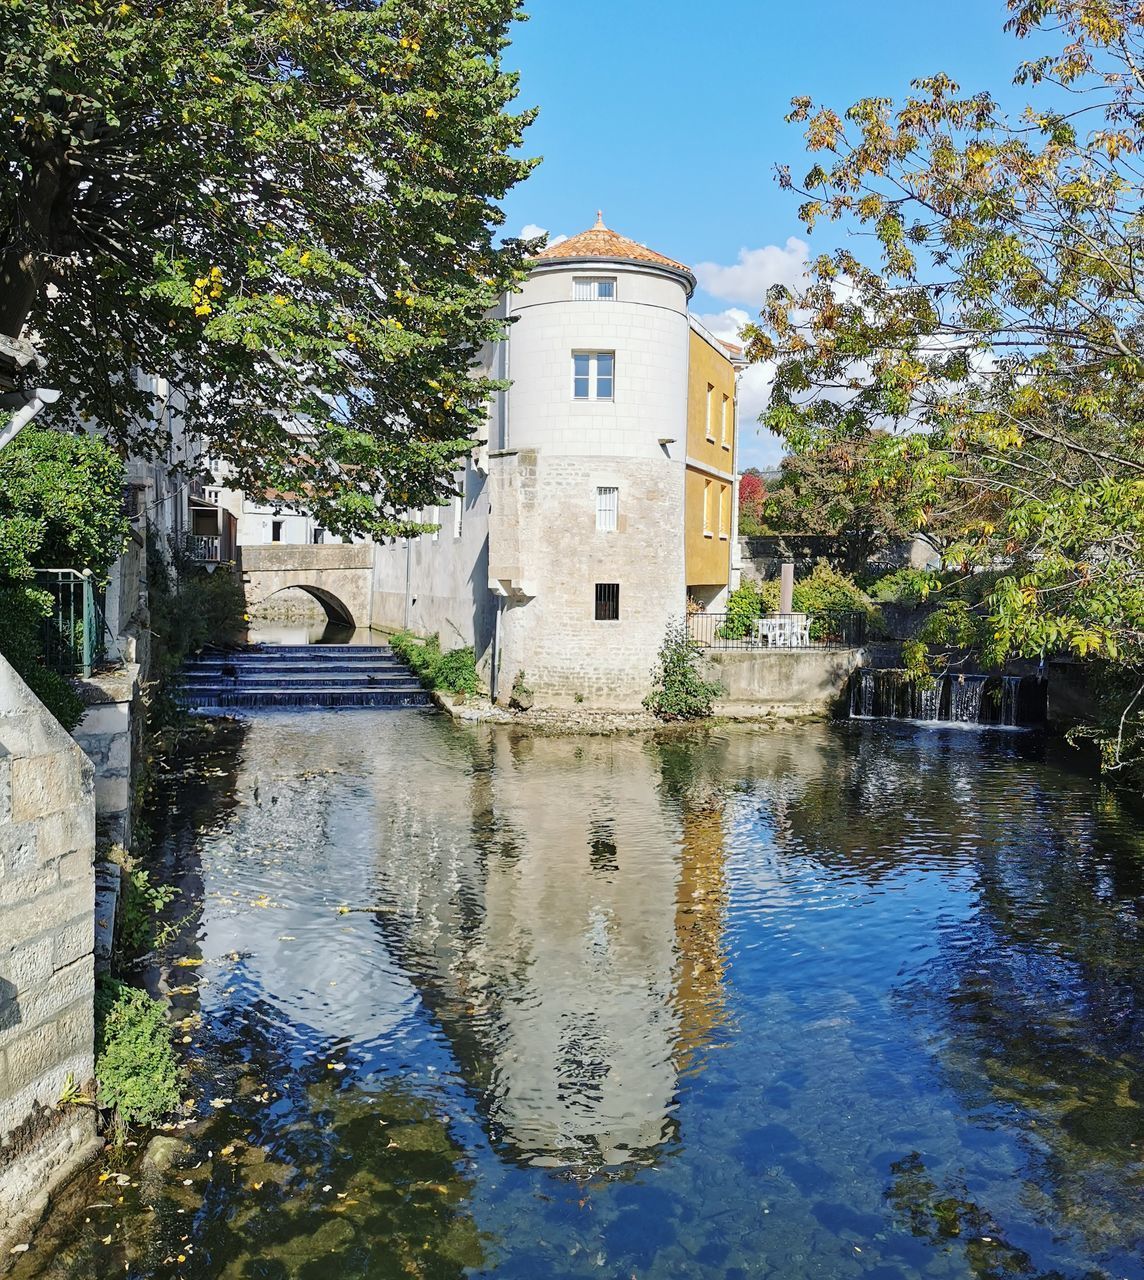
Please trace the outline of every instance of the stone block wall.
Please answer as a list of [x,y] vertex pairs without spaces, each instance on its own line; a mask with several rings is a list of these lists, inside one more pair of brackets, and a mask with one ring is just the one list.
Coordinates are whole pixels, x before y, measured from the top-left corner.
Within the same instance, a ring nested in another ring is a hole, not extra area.
[[41,1213],[53,1188],[99,1148],[91,1108],[56,1106],[69,1080],[90,1092],[93,1074],[94,922],[94,794],[92,766],[82,752],[0,656],[0,1258]]
[[[637,709],[651,687],[651,673],[669,621],[685,614],[683,511],[684,467],[671,459],[554,456],[533,450],[492,458],[494,484],[490,530],[490,576],[508,589],[501,616],[500,695],[506,698],[516,674],[522,670],[539,706],[570,706],[580,697],[587,706],[618,710]],[[614,532],[596,529],[597,487],[618,489],[619,526]],[[619,584],[619,619],[606,621],[595,619],[595,584]]]
[[138,665],[130,664],[111,673],[94,677],[82,683],[81,691],[89,706],[72,736],[95,767],[95,796],[100,836],[125,847],[131,847],[135,785],[135,765],[142,753],[143,712],[140,702]]

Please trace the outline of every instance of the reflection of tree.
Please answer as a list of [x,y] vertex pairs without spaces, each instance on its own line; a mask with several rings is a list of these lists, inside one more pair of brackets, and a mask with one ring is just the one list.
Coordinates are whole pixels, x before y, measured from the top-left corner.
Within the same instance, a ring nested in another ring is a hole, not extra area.
[[1037,1168],[1026,1191],[1032,1203],[1055,1226],[1080,1230],[1092,1249],[1139,1249],[1144,1239],[1144,1201],[1139,1192],[1140,1149],[1144,1139],[1144,1101],[1140,1054],[1144,1036],[1144,952],[1139,945],[1144,914],[1144,862],[1128,816],[1114,812],[1085,813],[1091,794],[1087,785],[1061,786],[1062,778],[1033,781],[1025,774],[1017,806],[1012,795],[980,807],[975,819],[993,838],[982,841],[973,858],[978,899],[971,917],[958,932],[945,938],[941,956],[901,993],[911,1009],[942,1028],[935,1047],[945,1072],[975,1112],[1002,1109],[1025,1135],[1029,1159]]
[[[915,1152],[891,1165],[892,1180],[884,1196],[902,1227],[944,1254],[959,1253],[970,1273],[979,1280],[1002,1280],[1006,1277],[1028,1277],[1032,1280],[1068,1280],[1064,1273],[1038,1271],[1027,1252],[1005,1241],[999,1226],[989,1213],[972,1199],[964,1183],[956,1179],[940,1187],[929,1174],[919,1154]],[[1076,1280],[1092,1280],[1092,1272],[1083,1277],[1077,1275]]]
[[210,1119],[173,1139],[178,1152],[170,1168],[137,1161],[128,1167],[131,1183],[113,1194],[91,1174],[74,1182],[53,1215],[51,1237],[19,1263],[18,1280],[88,1280],[95,1276],[177,1277],[181,1280],[402,1280],[414,1277],[454,1280],[485,1264],[485,1242],[467,1207],[473,1184],[464,1169],[465,1155],[432,1103],[397,1082],[359,1082],[344,1047],[295,1022],[284,1039],[278,1015],[240,965],[229,981],[231,998],[204,1030],[202,1075],[218,1093],[219,1109],[205,1108]]

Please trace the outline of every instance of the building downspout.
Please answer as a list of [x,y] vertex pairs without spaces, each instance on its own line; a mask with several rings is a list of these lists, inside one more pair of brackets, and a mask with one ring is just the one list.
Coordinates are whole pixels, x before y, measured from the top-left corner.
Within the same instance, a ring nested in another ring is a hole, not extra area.
[[494,620],[494,632],[492,648],[492,657],[490,687],[490,694],[493,704],[497,702],[499,694],[499,681],[501,657],[502,614],[504,602],[504,596],[496,596],[496,610]]
[[409,631],[411,627],[411,614],[412,604],[411,589],[412,585],[411,578],[411,564],[412,540],[407,536],[405,540],[406,555],[405,562],[405,592],[404,615],[404,630]]

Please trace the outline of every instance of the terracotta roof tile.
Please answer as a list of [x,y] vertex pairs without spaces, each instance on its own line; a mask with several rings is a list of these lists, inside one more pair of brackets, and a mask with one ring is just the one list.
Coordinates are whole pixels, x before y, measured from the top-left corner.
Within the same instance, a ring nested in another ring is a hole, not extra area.
[[600,213],[595,225],[590,229],[543,250],[535,257],[539,260],[550,260],[589,258],[614,259],[650,263],[681,272],[692,278],[690,268],[618,233],[605,226]]

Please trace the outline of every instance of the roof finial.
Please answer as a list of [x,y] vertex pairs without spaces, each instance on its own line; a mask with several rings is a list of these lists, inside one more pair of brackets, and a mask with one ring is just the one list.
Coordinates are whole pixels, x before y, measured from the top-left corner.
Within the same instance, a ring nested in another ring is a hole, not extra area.
[[594,229],[606,229],[603,218],[602,210],[597,210],[597,220]]

